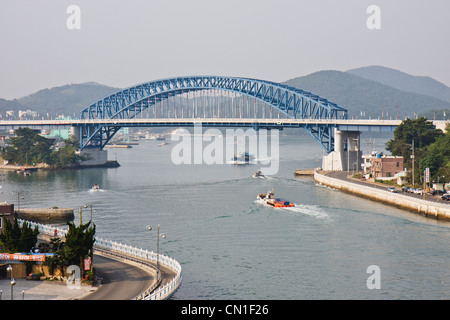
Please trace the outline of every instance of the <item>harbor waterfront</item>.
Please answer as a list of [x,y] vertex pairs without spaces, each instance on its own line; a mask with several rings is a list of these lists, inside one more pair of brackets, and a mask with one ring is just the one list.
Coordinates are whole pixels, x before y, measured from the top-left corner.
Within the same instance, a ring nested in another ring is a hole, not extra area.
[[[160,146],[154,141],[143,141],[129,149],[109,149],[109,157],[122,165],[118,168],[92,168],[79,170],[37,171],[26,177],[4,170],[2,181],[3,201],[14,203],[19,191],[22,197],[21,208],[53,207],[74,208],[75,220],[90,220],[90,204],[93,209],[92,218],[97,227],[97,237],[108,239],[143,249],[156,250],[156,235],[145,228],[148,224],[160,225],[167,238],[159,240],[160,253],[178,260],[183,270],[183,282],[171,298],[176,300],[193,299],[284,299],[449,299],[450,293],[449,256],[450,224],[391,206],[345,193],[316,183],[311,176],[296,176],[292,173],[299,168],[316,168],[320,165],[323,154],[322,149],[308,134],[295,136],[280,136],[280,169],[276,175],[256,178],[252,175],[260,168],[256,165],[176,165],[171,162],[171,145]],[[278,195],[296,203],[294,208],[271,208],[263,205],[256,200],[257,195],[273,188]],[[368,266],[377,265],[381,271],[381,289],[368,289],[367,282],[369,277]],[[377,138],[378,151],[386,139]],[[91,191],[93,184],[99,184],[100,190]],[[79,207],[83,208],[81,218],[78,212]]]

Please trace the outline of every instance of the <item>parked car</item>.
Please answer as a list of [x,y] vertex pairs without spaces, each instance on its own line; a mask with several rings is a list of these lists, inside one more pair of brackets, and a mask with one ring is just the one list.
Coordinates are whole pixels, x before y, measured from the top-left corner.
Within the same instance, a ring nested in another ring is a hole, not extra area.
[[443,200],[450,201],[450,194],[446,193],[447,194],[442,195],[442,197],[441,197]]
[[419,194],[422,195],[423,194],[423,190],[421,189],[415,189],[414,192],[415,194]]
[[388,191],[395,193],[397,192],[396,188],[391,186],[392,187],[388,187]]
[[412,193],[414,193],[416,189],[414,188],[408,188],[407,192]]

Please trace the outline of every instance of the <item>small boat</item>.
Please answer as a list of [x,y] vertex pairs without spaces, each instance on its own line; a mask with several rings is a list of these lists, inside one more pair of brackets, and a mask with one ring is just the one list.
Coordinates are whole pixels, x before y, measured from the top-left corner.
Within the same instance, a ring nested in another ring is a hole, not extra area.
[[100,190],[100,186],[98,184],[94,184],[94,186],[92,188],[93,192],[94,191]]
[[31,175],[30,171],[27,170],[23,168],[20,169],[16,171],[18,174],[24,174],[22,175],[27,176]]
[[259,170],[255,172],[254,177],[264,177],[264,175],[261,170]]
[[170,144],[168,143],[164,141],[165,142],[163,142],[157,145],[160,146],[162,146]]
[[253,162],[255,158],[254,157],[254,156],[246,152],[245,153],[237,154],[235,154],[231,160],[232,162],[232,164],[248,164]]
[[266,193],[260,193],[257,197],[258,200],[263,200],[266,204],[270,206],[279,208],[288,207],[294,207],[294,204],[289,201],[286,200],[281,198],[276,198],[275,199],[273,190]]

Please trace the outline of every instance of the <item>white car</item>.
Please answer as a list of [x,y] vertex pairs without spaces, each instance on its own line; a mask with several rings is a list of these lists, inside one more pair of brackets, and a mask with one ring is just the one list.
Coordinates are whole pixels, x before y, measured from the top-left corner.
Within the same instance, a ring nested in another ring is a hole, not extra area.
[[391,186],[392,187],[388,187],[388,191],[395,193],[397,192],[396,188]]
[[419,194],[422,195],[423,194],[423,190],[421,189],[415,189],[414,192],[415,194]]

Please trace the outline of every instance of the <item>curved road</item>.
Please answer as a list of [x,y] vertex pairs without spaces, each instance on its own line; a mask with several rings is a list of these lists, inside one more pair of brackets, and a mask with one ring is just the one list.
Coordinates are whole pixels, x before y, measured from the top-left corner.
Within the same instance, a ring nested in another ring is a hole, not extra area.
[[97,272],[103,279],[102,285],[94,292],[82,298],[81,300],[129,300],[142,293],[152,285],[152,283],[156,281],[156,273],[153,275],[143,269],[133,265],[98,255],[94,255],[93,262]]
[[[356,179],[348,176],[346,171],[332,171],[334,172],[329,172],[324,175],[343,180],[349,180],[354,183],[375,188],[383,190],[387,190],[390,185],[385,185],[373,182]],[[404,192],[397,186],[396,186],[398,194],[402,194],[419,199],[423,199],[440,203],[450,205],[450,202],[448,201],[441,200],[441,196],[435,196],[425,193],[427,194],[422,195]]]

